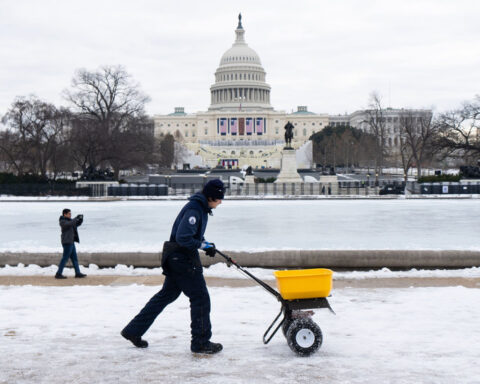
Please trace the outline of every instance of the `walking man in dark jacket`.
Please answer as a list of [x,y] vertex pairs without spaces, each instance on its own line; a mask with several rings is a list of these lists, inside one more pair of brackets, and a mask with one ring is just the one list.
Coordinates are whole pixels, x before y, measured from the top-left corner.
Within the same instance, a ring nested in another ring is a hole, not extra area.
[[137,347],[145,349],[148,345],[147,341],[141,338],[165,307],[177,299],[182,292],[190,299],[191,317],[191,351],[195,353],[212,354],[220,352],[222,348],[222,344],[209,342],[212,335],[210,319],[210,300],[199,257],[198,248],[203,250],[212,258],[216,252],[214,244],[205,241],[204,234],[208,220],[208,214],[212,215],[212,210],[221,204],[225,191],[223,182],[218,179],[207,182],[202,191],[191,196],[188,203],[182,209],[174,222],[169,242],[165,242],[162,254],[162,262],[163,272],[166,276],[162,289],[155,295],[151,299],[135,318],[122,330],[121,335],[132,342]]
[[64,209],[59,219],[59,224],[61,228],[61,241],[63,248],[63,256],[59,265],[58,270],[55,276],[56,279],[67,279],[62,273],[65,266],[69,259],[71,259],[75,270],[75,278],[83,278],[87,276],[80,271],[75,245],[75,241],[79,243],[79,238],[77,229],[83,222],[83,215],[77,215],[73,220],[71,217],[71,213],[70,209]]

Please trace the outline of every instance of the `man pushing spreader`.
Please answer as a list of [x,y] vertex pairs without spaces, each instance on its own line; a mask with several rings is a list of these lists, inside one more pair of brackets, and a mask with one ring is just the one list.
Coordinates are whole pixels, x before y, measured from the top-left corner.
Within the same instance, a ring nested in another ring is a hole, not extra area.
[[135,318],[121,331],[121,335],[139,348],[145,348],[149,345],[142,337],[165,307],[177,299],[182,292],[190,299],[191,317],[191,349],[192,353],[213,354],[222,351],[222,344],[210,342],[212,336],[210,318],[210,300],[199,256],[198,249],[204,250],[208,256],[214,257],[216,252],[215,245],[205,240],[204,235],[208,220],[208,215],[212,215],[212,210],[221,204],[224,197],[225,190],[223,182],[217,178],[210,181],[204,186],[203,190],[190,197],[188,202],[182,209],[174,222],[169,241],[164,243],[162,255],[162,266],[165,279],[162,289],[155,294]]

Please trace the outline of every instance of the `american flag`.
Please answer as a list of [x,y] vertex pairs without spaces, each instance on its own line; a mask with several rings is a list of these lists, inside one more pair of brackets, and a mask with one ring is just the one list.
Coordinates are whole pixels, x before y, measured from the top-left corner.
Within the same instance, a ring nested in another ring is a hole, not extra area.
[[219,124],[220,128],[220,134],[225,135],[226,135],[227,129],[227,119],[225,118],[220,118]]
[[256,132],[258,135],[262,135],[263,133],[263,118],[257,118],[256,121]]
[[253,118],[246,118],[246,131],[247,135],[251,135],[253,131]]
[[231,118],[230,123],[230,131],[232,135],[236,135],[238,132],[238,123],[237,118]]

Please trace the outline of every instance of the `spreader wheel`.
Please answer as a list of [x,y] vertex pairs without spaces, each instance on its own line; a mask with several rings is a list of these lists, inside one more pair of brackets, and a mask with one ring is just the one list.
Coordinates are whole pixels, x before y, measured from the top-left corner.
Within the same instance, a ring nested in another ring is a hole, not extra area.
[[323,340],[321,329],[314,321],[308,318],[309,319],[297,319],[293,321],[288,329],[286,337],[289,346],[292,351],[301,356],[308,356],[316,352],[321,345]]

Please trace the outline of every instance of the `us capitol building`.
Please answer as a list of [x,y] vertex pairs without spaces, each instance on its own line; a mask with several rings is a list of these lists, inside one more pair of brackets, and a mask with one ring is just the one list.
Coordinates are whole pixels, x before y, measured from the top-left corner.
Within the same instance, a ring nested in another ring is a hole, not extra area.
[[[282,152],[284,145],[285,126],[289,120],[294,126],[292,145],[297,151],[297,164],[300,169],[310,167],[312,161],[310,136],[328,125],[346,124],[368,132],[370,128],[365,122],[367,118],[366,111],[357,111],[351,114],[333,116],[309,112],[306,106],[299,106],[296,112],[275,111],[270,102],[270,86],[266,81],[266,73],[259,56],[245,41],[245,31],[242,25],[241,15],[239,15],[238,25],[235,31],[236,37],[232,47],[225,52],[215,73],[215,83],[210,87],[211,99],[208,111],[186,114],[183,107],[178,107],[170,115],[154,115],[154,134],[158,137],[169,133],[179,137],[189,152],[183,162],[198,165],[213,167],[220,165],[227,167],[280,168]],[[429,110],[408,110],[387,108],[385,112],[386,120],[386,148],[394,153],[399,151],[400,141],[399,116],[407,111],[418,117],[432,114]]]
[[[298,107],[298,111],[290,114],[283,111],[275,111],[270,102],[271,87],[266,81],[266,73],[259,56],[245,41],[245,32],[239,14],[239,22],[235,31],[236,37],[232,47],[225,52],[215,73],[215,83],[210,87],[211,101],[208,111],[186,114],[183,107],[177,107],[172,115],[154,115],[155,136],[180,133],[185,146],[195,155],[200,156],[202,164],[212,167],[219,165],[236,168],[249,165],[255,168],[267,167],[280,168],[281,152],[285,144],[284,136],[286,123],[290,121],[295,127],[292,145],[295,149],[310,146],[309,137],[314,133],[319,131],[329,123],[328,114],[316,114],[309,112],[305,106]],[[310,166],[299,161],[299,167]],[[312,161],[307,158],[304,162]]]

